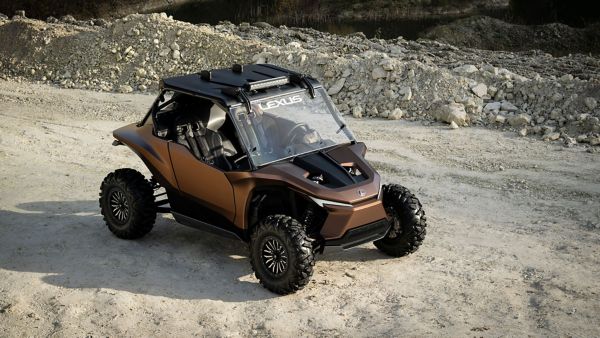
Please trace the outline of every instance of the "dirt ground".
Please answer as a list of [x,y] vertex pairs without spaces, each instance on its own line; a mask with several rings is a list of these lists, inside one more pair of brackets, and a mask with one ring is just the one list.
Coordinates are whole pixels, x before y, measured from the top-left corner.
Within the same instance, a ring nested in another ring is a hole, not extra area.
[[348,251],[329,250],[317,257],[313,280],[302,292],[282,298],[262,288],[252,274],[245,245],[176,224],[169,215],[160,217],[154,230],[140,241],[117,240],[107,229],[100,218],[97,199],[100,182],[107,173],[122,166],[143,169],[141,162],[125,147],[112,147],[111,130],[141,117],[154,98],[146,95],[100,93],[0,81],[0,324],[0,336],[311,336],[555,336],[594,337],[600,334],[600,154],[481,128],[450,130],[446,126],[383,120],[348,120],[356,135],[370,147],[368,157],[387,181],[406,185],[422,199],[429,221],[428,236],[418,253],[397,260],[379,253],[371,243]]

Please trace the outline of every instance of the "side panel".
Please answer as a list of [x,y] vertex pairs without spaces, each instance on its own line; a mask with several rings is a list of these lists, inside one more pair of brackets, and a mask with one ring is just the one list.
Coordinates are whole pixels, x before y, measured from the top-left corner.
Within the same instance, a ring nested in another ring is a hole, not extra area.
[[164,186],[177,189],[178,185],[172,168],[168,146],[169,142],[153,135],[152,130],[152,124],[147,124],[141,127],[137,127],[136,124],[130,124],[114,131],[113,136],[118,140],[129,147],[145,162],[149,169],[161,184]]
[[199,160],[185,147],[173,142],[169,142],[169,149],[173,166],[180,191],[195,198],[233,223],[235,216],[235,206],[233,189],[224,172],[209,165]]

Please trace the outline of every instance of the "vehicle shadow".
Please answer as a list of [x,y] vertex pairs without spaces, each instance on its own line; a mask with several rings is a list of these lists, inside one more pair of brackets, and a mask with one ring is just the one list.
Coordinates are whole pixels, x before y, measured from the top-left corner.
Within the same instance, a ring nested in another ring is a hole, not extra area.
[[108,231],[99,212],[97,201],[52,201],[18,204],[16,211],[0,210],[0,268],[7,270],[44,273],[43,281],[53,285],[68,288],[104,288],[182,299],[209,299],[225,301],[251,301],[272,298],[278,296],[260,287],[253,275],[247,256],[248,252],[245,243],[223,238],[176,224],[171,218],[159,216],[154,230],[142,239],[131,241],[118,239]]
[[[66,288],[105,288],[182,299],[208,299],[226,301],[251,301],[278,297],[260,286],[254,276],[248,260],[247,244],[179,225],[169,216],[158,216],[154,229],[141,240],[119,240],[106,227],[99,212],[97,201],[48,201],[17,204],[15,211],[0,210],[0,268],[7,270],[49,274],[41,278],[47,283]],[[384,259],[388,258],[369,244],[349,250],[326,248],[325,253],[316,257],[317,261],[362,261]]]

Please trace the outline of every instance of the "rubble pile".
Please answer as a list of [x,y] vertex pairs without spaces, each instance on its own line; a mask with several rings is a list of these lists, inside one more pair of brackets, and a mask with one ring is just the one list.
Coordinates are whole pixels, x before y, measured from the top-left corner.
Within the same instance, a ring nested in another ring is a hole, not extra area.
[[159,78],[171,75],[198,72],[204,69],[228,67],[235,63],[273,63],[311,75],[322,81],[341,111],[356,118],[372,117],[447,122],[453,127],[476,125],[513,130],[521,135],[535,135],[549,141],[559,140],[568,145],[579,143],[600,145],[600,59],[580,54],[558,57],[537,51],[516,53],[459,48],[448,44],[429,40],[407,41],[400,37],[392,40],[368,39],[361,33],[340,36],[302,28],[274,27],[266,23],[232,25],[226,22],[215,26],[191,24],[174,20],[164,14],[136,14],[112,21],[100,19],[80,21],[68,16],[58,19],[49,17],[46,22],[27,19],[22,15],[0,18],[0,77],[12,80],[25,80],[57,85],[61,87],[123,92],[157,92]]

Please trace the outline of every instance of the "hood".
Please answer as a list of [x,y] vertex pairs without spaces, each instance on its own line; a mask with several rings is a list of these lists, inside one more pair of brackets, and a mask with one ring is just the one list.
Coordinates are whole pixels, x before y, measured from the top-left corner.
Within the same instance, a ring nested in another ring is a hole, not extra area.
[[273,164],[260,169],[256,173],[266,174],[271,177],[277,177],[285,182],[293,189],[299,191],[317,199],[352,204],[378,197],[380,186],[380,176],[365,159],[366,147],[363,142],[350,145],[345,145],[322,151],[296,157],[293,161],[289,162]]

